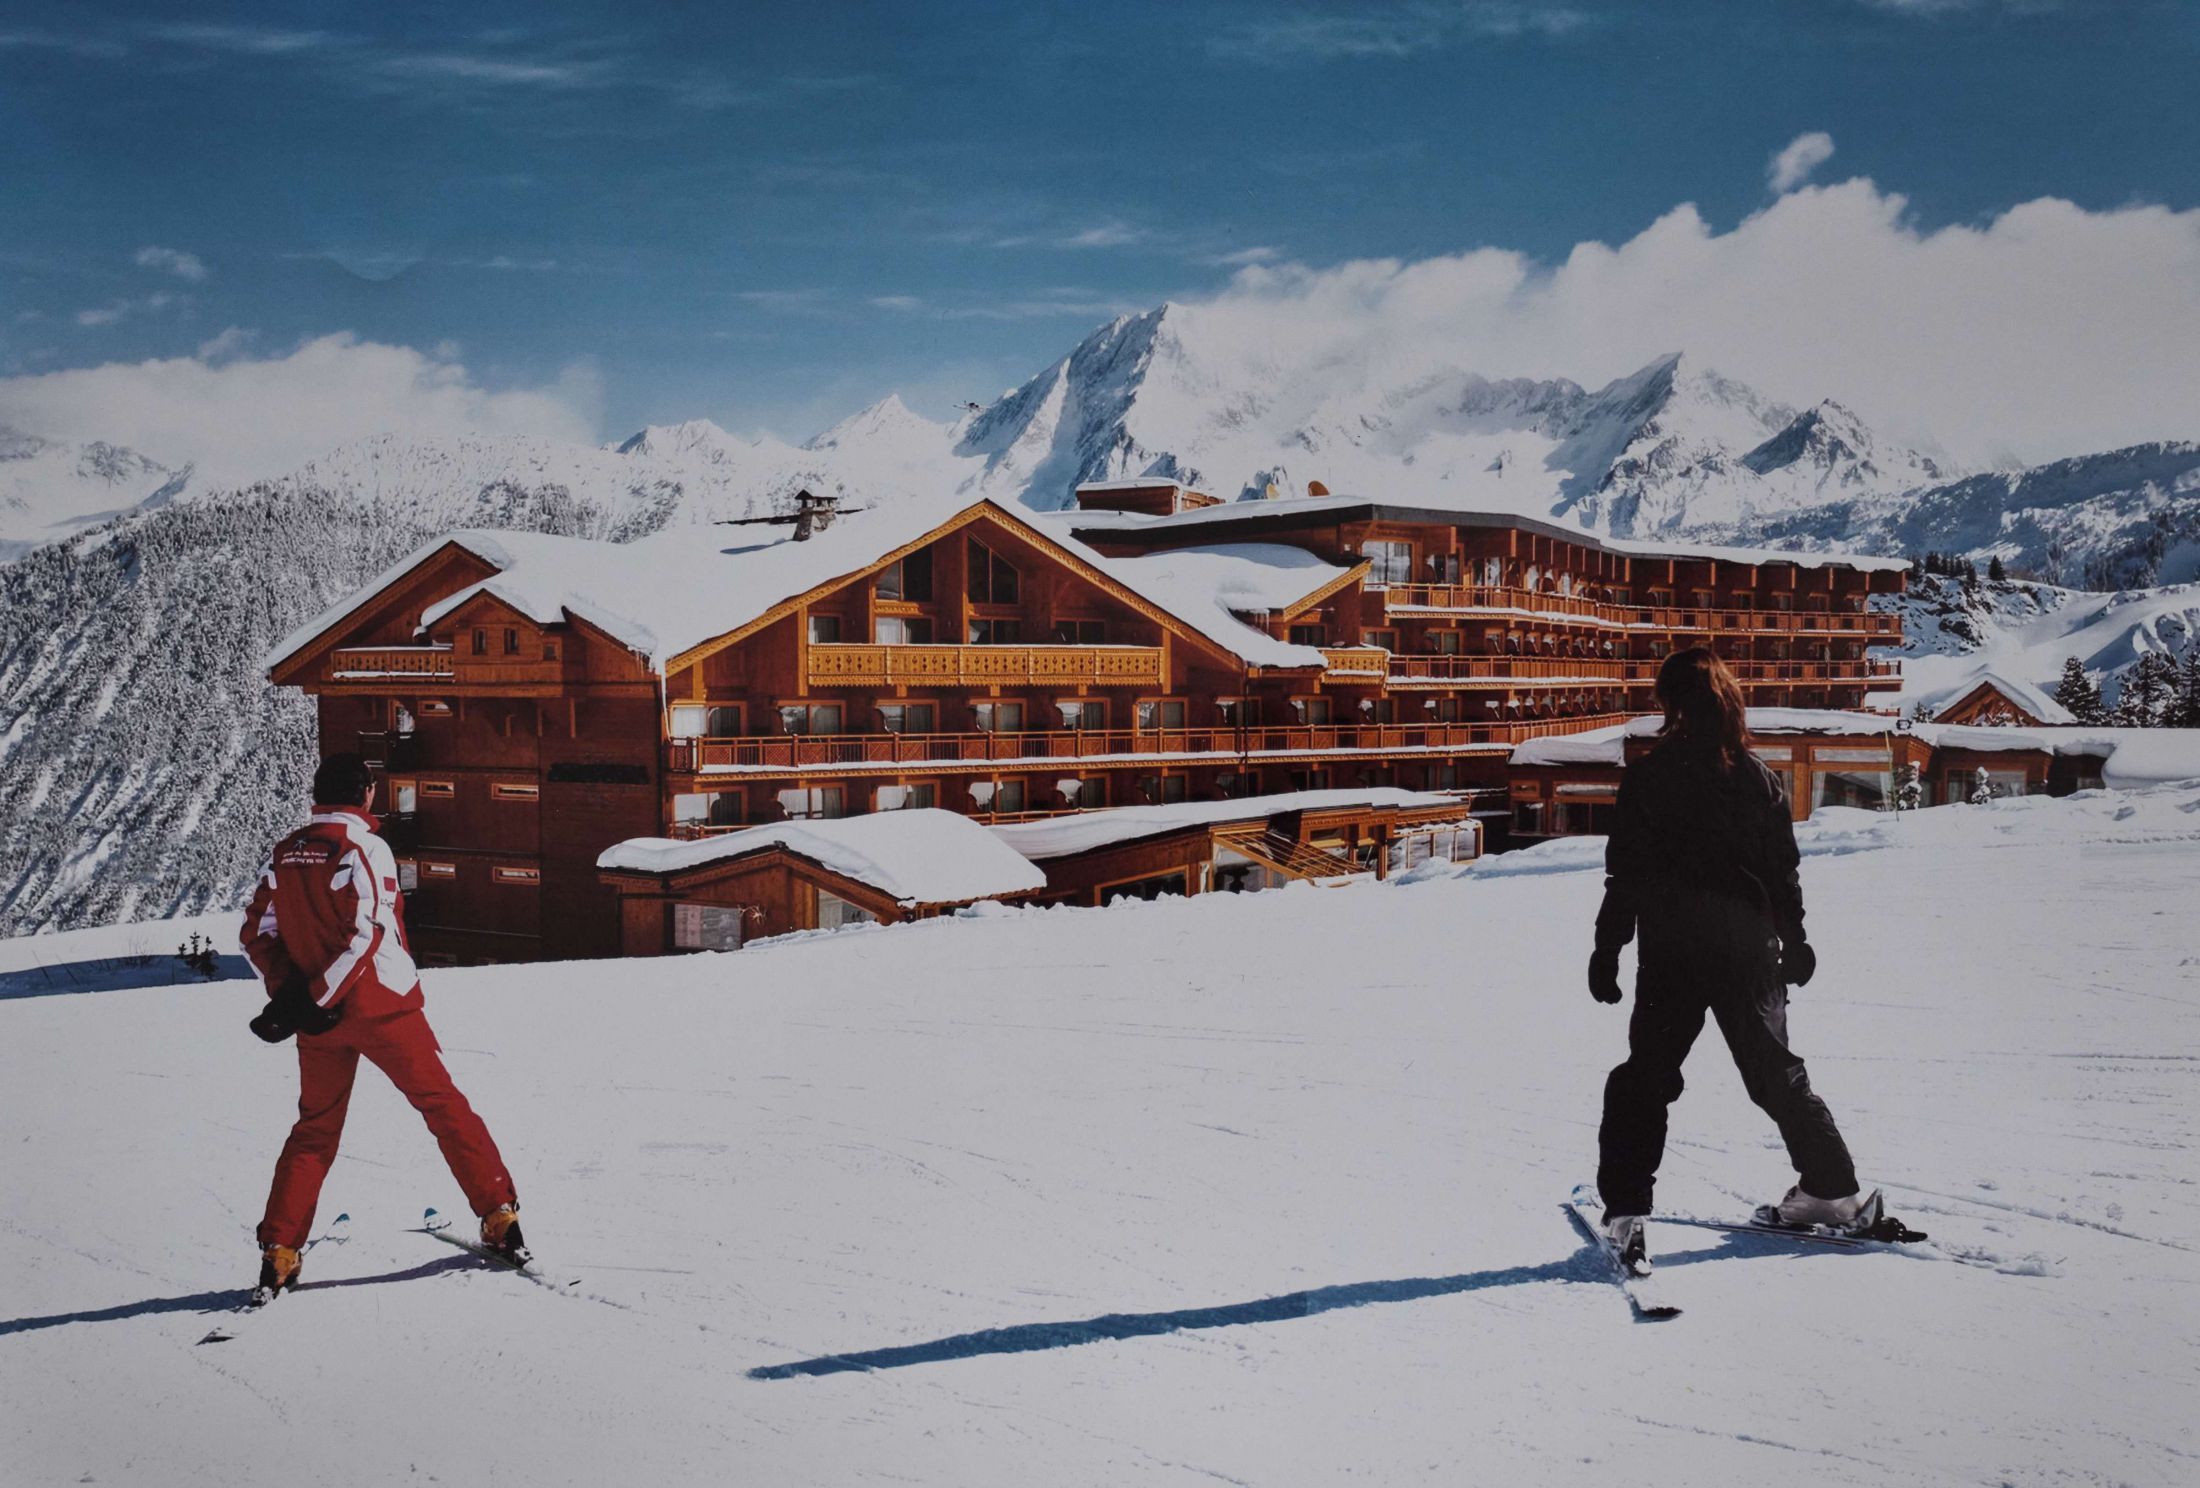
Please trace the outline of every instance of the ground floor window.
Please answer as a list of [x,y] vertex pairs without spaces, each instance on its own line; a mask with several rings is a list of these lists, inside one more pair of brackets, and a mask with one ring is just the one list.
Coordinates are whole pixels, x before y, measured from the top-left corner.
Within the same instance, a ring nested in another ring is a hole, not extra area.
[[817,894],[818,929],[835,930],[856,924],[875,923],[878,917],[872,912],[827,891],[819,890]]
[[1174,872],[1106,886],[1101,891],[1101,903],[1105,905],[1126,899],[1149,901],[1166,896],[1181,896],[1189,893],[1187,873],[1181,870]]
[[1470,861],[1479,855],[1479,834],[1472,825],[1448,825],[1426,830],[1410,832],[1394,840],[1390,845],[1387,870],[1393,874],[1405,871],[1431,859],[1454,861]]
[[1818,771],[1815,777],[1813,808],[1835,806],[1877,810],[1887,806],[1890,776],[1884,772],[1842,771]]
[[1267,864],[1255,860],[1226,847],[1217,847],[1211,873],[1211,887],[1217,892],[1252,892],[1280,886],[1289,882],[1288,877]]
[[680,902],[673,905],[673,943],[675,949],[725,951],[737,949],[742,941],[743,907],[700,903]]
[[2021,770],[1975,770],[1951,771],[1946,776],[1948,802],[1970,802],[1979,792],[1983,775],[1985,788],[1996,799],[2025,796],[2029,790],[2029,777]]

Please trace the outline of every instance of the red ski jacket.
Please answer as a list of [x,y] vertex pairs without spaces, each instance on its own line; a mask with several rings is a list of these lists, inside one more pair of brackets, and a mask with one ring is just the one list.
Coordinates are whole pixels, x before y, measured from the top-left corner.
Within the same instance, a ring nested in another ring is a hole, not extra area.
[[376,820],[359,808],[316,806],[307,824],[277,842],[250,903],[240,935],[241,944],[272,994],[294,970],[309,979],[311,996],[323,1007],[350,1000],[355,1010],[368,1016],[409,1006],[419,987],[418,972],[409,954],[395,860],[387,844],[375,832]]

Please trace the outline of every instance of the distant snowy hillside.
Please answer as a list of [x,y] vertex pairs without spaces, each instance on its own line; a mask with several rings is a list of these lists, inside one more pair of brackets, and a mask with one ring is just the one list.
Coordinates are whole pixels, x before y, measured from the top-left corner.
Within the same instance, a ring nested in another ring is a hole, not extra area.
[[6,562],[45,542],[54,541],[136,508],[160,505],[181,493],[190,481],[190,469],[173,470],[133,450],[110,443],[67,444],[0,426],[0,562]]
[[1968,691],[1988,670],[2053,692],[2066,658],[2075,657],[2114,703],[2123,677],[2145,654],[2158,653],[2180,658],[2200,640],[2200,584],[2102,594],[2024,581],[1983,581],[1972,587],[1950,577],[1915,575],[1910,592],[1894,604],[1904,616],[1904,672],[1903,703],[1934,706]]

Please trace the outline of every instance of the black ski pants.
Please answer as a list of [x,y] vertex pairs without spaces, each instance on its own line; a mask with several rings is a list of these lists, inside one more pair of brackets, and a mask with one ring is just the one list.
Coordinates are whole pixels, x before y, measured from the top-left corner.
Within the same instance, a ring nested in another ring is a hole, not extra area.
[[1650,1214],[1655,1175],[1665,1149],[1668,1107],[1684,1090],[1681,1068],[1709,1013],[1716,1021],[1752,1100],[1776,1122],[1805,1193],[1835,1199],[1858,1191],[1851,1157],[1827,1106],[1812,1090],[1803,1060],[1787,1046],[1787,991],[1778,971],[1779,943],[1761,909],[1735,898],[1690,894],[1667,901],[1641,917],[1635,1000],[1629,1028],[1629,1057],[1608,1076],[1600,1135],[1599,1190],[1608,1216]]

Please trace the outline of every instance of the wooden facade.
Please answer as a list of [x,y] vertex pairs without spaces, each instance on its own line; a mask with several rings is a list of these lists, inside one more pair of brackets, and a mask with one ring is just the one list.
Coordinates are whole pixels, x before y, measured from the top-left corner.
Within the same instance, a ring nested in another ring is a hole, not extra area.
[[[358,749],[383,773],[386,832],[400,857],[422,958],[438,962],[615,955],[630,943],[613,891],[594,866],[607,845],[642,836],[700,837],[773,821],[935,805],[993,823],[1106,807],[1378,785],[1503,797],[1508,751],[1524,739],[1597,728],[1645,707],[1656,663],[1671,646],[1703,638],[1734,655],[1757,702],[1851,704],[1894,675],[1864,647],[1898,639],[1898,619],[1865,610],[1867,595],[1900,588],[1899,571],[1624,554],[1540,523],[1321,500],[1275,503],[1250,521],[1210,522],[1243,503],[1204,507],[1172,497],[1169,517],[1097,513],[1083,549],[985,501],[662,657],[590,621],[584,610],[512,598],[486,545],[454,540],[420,554],[271,663],[271,680],[316,696],[323,754]],[[1342,573],[1247,623],[1315,664],[1259,666],[1234,650],[1227,629],[1188,623],[1109,571],[1109,557],[1220,542],[1288,543],[1319,555]]]

